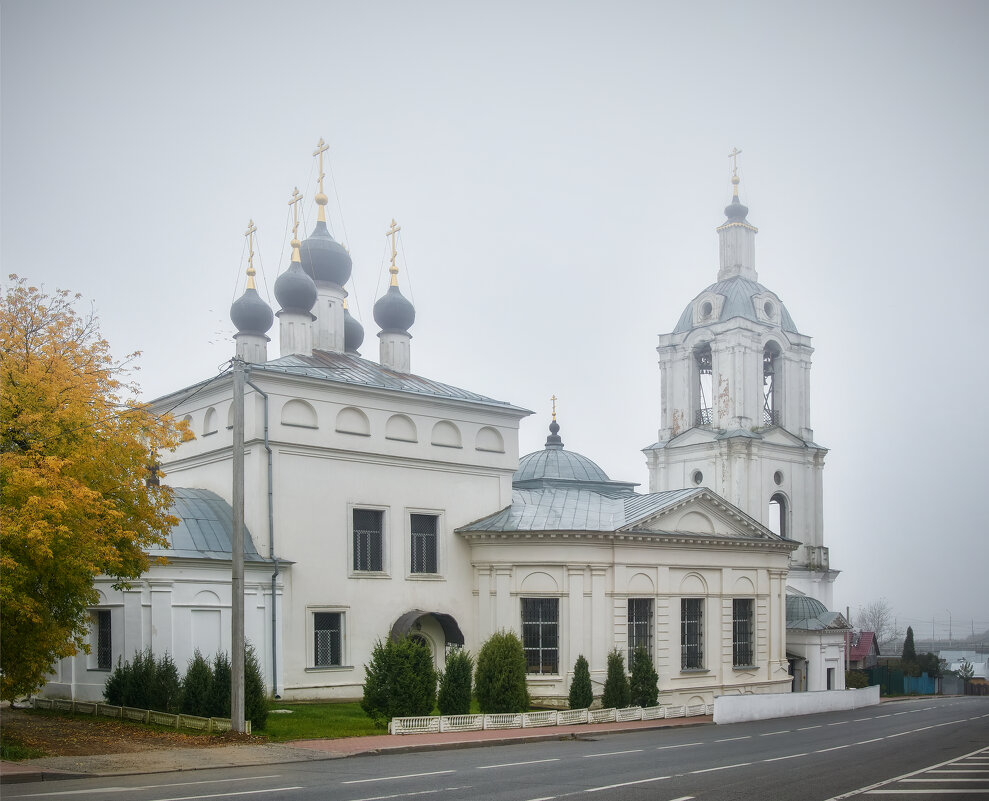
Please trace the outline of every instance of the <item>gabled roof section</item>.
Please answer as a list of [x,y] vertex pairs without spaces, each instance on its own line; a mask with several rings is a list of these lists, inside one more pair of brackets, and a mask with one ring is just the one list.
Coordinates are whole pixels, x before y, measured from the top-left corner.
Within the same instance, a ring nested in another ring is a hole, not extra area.
[[[169,512],[180,520],[168,533],[170,547],[148,549],[148,555],[155,557],[230,560],[232,554],[233,508],[218,495],[208,490],[175,487]],[[249,531],[245,525],[244,530],[244,557],[246,562],[264,562],[269,561],[258,554]]]
[[850,644],[849,655],[849,659],[853,661],[860,661],[871,655],[880,655],[878,644],[875,637],[875,633],[871,631],[862,631],[857,633]]
[[524,415],[532,414],[528,410],[450,385],[409,373],[400,373],[355,355],[315,350],[311,356],[299,355],[288,355],[264,363],[251,366],[251,371],[260,373],[267,372],[301,376],[351,385],[392,390],[431,397],[465,401],[492,406]]

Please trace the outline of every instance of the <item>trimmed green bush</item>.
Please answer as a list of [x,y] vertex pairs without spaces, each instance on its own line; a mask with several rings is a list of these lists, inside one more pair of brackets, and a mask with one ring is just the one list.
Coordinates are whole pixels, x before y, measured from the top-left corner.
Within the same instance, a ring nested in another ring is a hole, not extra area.
[[868,687],[868,676],[865,672],[858,670],[847,670],[845,674],[845,685],[847,689],[856,689]]
[[127,677],[130,667],[128,663],[122,663],[118,657],[118,663],[107,679],[104,688],[104,696],[106,703],[117,706],[124,706],[125,689],[127,681]]
[[177,713],[181,707],[182,686],[177,668],[170,654],[166,653],[154,661],[154,676],[150,693],[151,704],[146,708],[164,712]]
[[245,719],[251,721],[253,731],[263,729],[267,721],[269,706],[264,684],[262,669],[256,653],[252,645],[248,644],[245,650],[245,660],[244,664],[245,676]]
[[481,712],[489,714],[525,712],[529,706],[529,696],[526,684],[526,661],[522,643],[514,632],[501,631],[492,635],[482,646],[478,655],[475,676],[475,692]]
[[624,708],[630,706],[630,685],[625,670],[624,658],[619,650],[615,649],[608,654],[607,661],[607,674],[603,693],[602,702],[603,708]]
[[153,693],[153,686],[155,675],[155,660],[150,648],[135,653],[128,670],[125,671],[123,694],[124,701],[122,705],[142,709],[152,709],[151,704]]
[[587,660],[583,655],[579,655],[574,665],[574,673],[569,692],[569,709],[575,709],[589,708],[593,702],[593,693]]
[[182,713],[191,715],[208,716],[213,678],[213,670],[209,663],[197,649],[193,658],[189,662],[183,682],[183,699],[181,709]]
[[637,647],[633,653],[631,669],[630,692],[630,701],[632,706],[652,707],[656,705],[658,700],[658,675],[653,664],[652,658],[644,647]]
[[422,716],[431,714],[436,700],[436,673],[429,648],[416,640],[407,637],[398,641],[388,639],[376,642],[370,661],[365,667],[364,695],[361,704],[362,709],[379,725],[395,717]]
[[167,712],[178,712],[181,706],[182,686],[175,663],[168,652],[156,660],[150,648],[135,653],[131,662],[119,663],[108,678],[104,686],[104,697],[109,704]]
[[231,718],[231,664],[226,652],[221,651],[214,656],[212,669],[213,677],[210,687],[209,700],[206,711],[202,716],[225,718]]
[[463,649],[458,649],[451,652],[447,658],[444,671],[439,678],[439,689],[437,703],[441,715],[464,715],[470,713],[473,661],[469,652]]

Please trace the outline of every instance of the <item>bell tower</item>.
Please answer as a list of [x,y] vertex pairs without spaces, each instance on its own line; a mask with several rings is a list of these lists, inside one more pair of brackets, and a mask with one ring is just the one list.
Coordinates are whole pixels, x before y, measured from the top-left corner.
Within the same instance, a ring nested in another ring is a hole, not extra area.
[[810,418],[811,338],[799,332],[780,297],[757,281],[754,243],[758,229],[747,220],[748,209],[739,201],[737,156],[741,151],[731,153],[733,197],[725,210],[726,220],[718,227],[720,264],[716,282],[705,289],[688,304],[672,333],[660,335],[658,349],[661,378],[661,421],[657,442],[644,450],[650,475],[650,492],[706,486],[782,536],[803,543],[792,555],[788,584],[832,608],[835,570],[831,570],[823,536],[823,469],[827,449],[815,443]]

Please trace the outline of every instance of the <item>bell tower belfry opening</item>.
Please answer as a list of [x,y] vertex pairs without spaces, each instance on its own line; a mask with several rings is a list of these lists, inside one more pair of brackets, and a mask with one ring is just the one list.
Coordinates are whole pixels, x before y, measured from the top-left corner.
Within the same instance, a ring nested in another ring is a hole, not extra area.
[[719,239],[718,279],[689,302],[672,333],[659,335],[658,351],[661,380],[659,440],[645,450],[652,492],[693,487],[701,482],[783,537],[802,543],[792,557],[788,583],[831,608],[836,571],[830,569],[828,551],[823,542],[823,469],[827,449],[817,444],[810,423],[810,373],[813,350],[810,337],[799,332],[781,298],[759,282],[755,266],[755,236],[759,230],[747,220],[748,208],[740,202],[737,157],[741,150],[732,152],[732,196],[722,224],[716,228]]

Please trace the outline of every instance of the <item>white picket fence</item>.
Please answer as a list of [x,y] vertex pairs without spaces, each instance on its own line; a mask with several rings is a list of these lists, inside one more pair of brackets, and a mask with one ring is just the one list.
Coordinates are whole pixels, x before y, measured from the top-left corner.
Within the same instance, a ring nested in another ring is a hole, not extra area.
[[601,709],[549,710],[524,713],[405,717],[395,718],[390,723],[389,734],[410,734],[526,728],[580,724],[665,719],[713,715],[714,705],[699,704],[687,706],[630,707],[622,709]]
[[[167,713],[150,710],[118,706],[103,703],[34,697],[32,701],[34,708],[57,711],[70,712],[162,725],[173,728],[183,728],[214,733],[232,731],[232,719],[201,717],[191,715]],[[251,734],[251,720],[245,721],[247,734]]]

